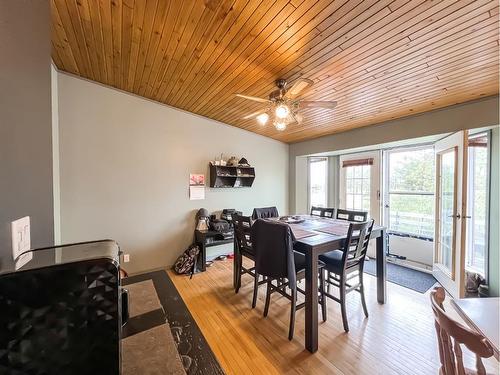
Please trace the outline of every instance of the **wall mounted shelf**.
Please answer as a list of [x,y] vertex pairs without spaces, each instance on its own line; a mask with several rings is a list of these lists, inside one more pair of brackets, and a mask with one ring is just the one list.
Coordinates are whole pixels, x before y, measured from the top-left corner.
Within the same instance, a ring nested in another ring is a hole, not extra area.
[[210,164],[210,187],[215,188],[230,188],[251,187],[255,178],[255,171],[254,167],[248,166],[222,166]]

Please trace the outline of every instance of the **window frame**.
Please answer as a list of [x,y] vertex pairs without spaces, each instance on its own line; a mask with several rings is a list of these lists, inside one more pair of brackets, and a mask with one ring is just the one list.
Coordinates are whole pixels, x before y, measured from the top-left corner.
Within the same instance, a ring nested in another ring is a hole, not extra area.
[[370,165],[370,208],[369,210],[370,218],[374,219],[376,225],[382,222],[382,177],[383,173],[382,162],[383,149],[376,149],[374,150],[358,151],[339,155],[338,162],[338,178],[339,182],[338,189],[338,204],[339,208],[346,208],[346,168],[343,167],[343,162],[355,159],[373,159],[373,164]]
[[[433,196],[434,200],[432,207],[435,205],[436,193],[436,185],[434,180],[434,190],[432,193],[428,192],[421,192],[401,191],[394,193],[390,193],[390,154],[405,151],[417,151],[427,149],[433,150],[433,158],[434,156],[434,142],[425,143],[414,145],[407,145],[390,148],[383,150],[383,169],[382,184],[384,201],[383,202],[383,220],[389,234],[402,237],[413,238],[425,241],[434,242],[434,237],[430,237],[398,231],[391,230],[390,225],[390,207],[389,203],[390,199],[390,194],[401,195],[424,196]],[[435,214],[433,210],[433,215]]]
[[311,191],[311,164],[318,162],[325,162],[325,207],[328,207],[329,197],[329,158],[326,156],[319,156],[317,157],[308,157],[307,164],[307,190],[308,208],[308,212],[310,212],[312,207],[311,196],[312,196]]

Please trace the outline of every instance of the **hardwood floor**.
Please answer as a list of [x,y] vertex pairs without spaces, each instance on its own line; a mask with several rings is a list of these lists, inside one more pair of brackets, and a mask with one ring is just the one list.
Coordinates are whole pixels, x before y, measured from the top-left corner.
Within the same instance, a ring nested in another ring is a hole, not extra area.
[[[376,301],[376,279],[369,275],[365,276],[367,301],[370,317],[365,320],[358,293],[349,293],[347,309],[350,329],[348,335],[343,331],[339,305],[328,299],[328,321],[319,325],[319,351],[313,355],[304,349],[304,309],[297,311],[295,337],[290,343],[287,338],[289,315],[289,301],[273,294],[268,318],[262,316],[265,295],[263,286],[259,291],[259,300],[255,309],[251,309],[252,280],[248,275],[243,276],[241,290],[237,295],[232,288],[232,260],[215,262],[205,273],[197,274],[191,279],[168,272],[223,368],[229,374],[414,374],[438,374],[439,362],[432,311],[430,307],[429,292],[421,294],[388,282],[388,303],[380,306]],[[487,371],[498,374],[498,364],[494,359],[486,363]],[[473,368],[473,357],[466,355],[466,366]]]

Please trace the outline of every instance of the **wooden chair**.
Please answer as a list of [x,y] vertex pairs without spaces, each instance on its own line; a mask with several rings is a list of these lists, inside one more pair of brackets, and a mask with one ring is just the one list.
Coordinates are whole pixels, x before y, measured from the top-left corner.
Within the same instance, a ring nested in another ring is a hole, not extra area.
[[346,221],[362,222],[366,222],[368,213],[363,211],[357,211],[341,209],[337,209],[337,216],[336,214],[337,219],[348,220]]
[[[289,332],[289,341],[293,339],[296,310],[305,306],[305,303],[297,304],[297,292],[305,293],[303,290],[297,287],[297,281],[305,278],[305,274],[306,260],[304,255],[293,250],[294,241],[295,241],[293,234],[290,228],[287,224],[277,221],[257,220],[252,227],[252,236],[255,255],[256,275],[262,275],[266,277],[267,281],[266,301],[264,311],[264,317],[268,315],[271,294],[277,292],[291,301],[290,321]],[[326,321],[326,300],[324,296],[324,279],[323,264],[320,262],[318,266],[320,279],[319,290],[320,295],[319,302],[322,308],[322,313],[323,321]],[[286,293],[287,288],[291,290],[291,294]]]
[[268,218],[279,217],[279,215],[278,211],[276,207],[264,207],[262,208],[254,208],[252,215],[252,219],[255,220],[259,219]]
[[[485,375],[486,371],[481,358],[489,358],[494,354],[493,349],[484,336],[467,328],[448,316],[443,307],[443,303],[445,299],[445,290],[441,287],[436,287],[430,294],[431,303],[435,318],[435,326],[437,335],[440,361],[441,362],[440,375],[459,375],[472,374]],[[476,355],[476,371],[464,368],[462,356],[461,344],[465,345],[468,349]]]
[[[364,294],[363,273],[364,262],[374,221],[371,221],[359,223],[351,223],[348,232],[343,250],[336,250],[320,255],[319,259],[324,262],[327,273],[326,282],[328,286],[325,295],[340,304],[344,329],[347,333],[349,330],[346,311],[346,295],[353,290],[359,292],[361,296],[361,300],[365,316],[369,317]],[[338,298],[329,293],[331,284],[339,289],[339,298]],[[355,284],[350,284],[347,282],[357,277],[359,281]]]
[[312,216],[316,216],[320,217],[322,216],[323,208],[314,206],[311,207],[310,215]]
[[255,262],[255,253],[252,246],[251,233],[252,219],[247,216],[242,216],[238,214],[234,214],[232,218],[234,229],[235,246],[234,255],[236,258],[236,269],[234,270],[236,281],[235,293],[238,293],[241,286],[241,276],[244,274],[248,274],[254,278],[254,287],[252,303],[252,308],[255,308],[259,284],[260,285],[266,281],[259,281],[259,277],[255,273],[255,267],[247,268],[243,267],[243,256]]

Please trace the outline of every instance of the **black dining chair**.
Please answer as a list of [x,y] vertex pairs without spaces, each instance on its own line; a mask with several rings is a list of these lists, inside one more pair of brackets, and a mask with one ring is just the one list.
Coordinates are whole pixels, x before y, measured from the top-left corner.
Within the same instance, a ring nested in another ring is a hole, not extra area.
[[323,208],[321,207],[312,206],[311,208],[310,215],[312,216],[316,216],[321,217],[323,212]]
[[236,269],[234,270],[236,279],[236,284],[235,293],[238,293],[241,286],[241,276],[244,274],[248,274],[254,278],[254,287],[252,303],[252,308],[255,308],[259,284],[260,285],[266,282],[264,280],[259,280],[259,277],[255,273],[255,267],[246,268],[243,264],[243,256],[255,262],[255,253],[252,246],[251,233],[252,219],[247,216],[243,216],[239,214],[233,214],[232,219],[234,230],[235,245],[234,254],[236,258]]
[[339,219],[350,221],[359,222],[366,222],[368,213],[365,211],[357,211],[341,209],[337,209],[337,213],[336,218]]
[[264,207],[262,208],[254,208],[252,215],[252,219],[255,220],[259,219],[270,218],[279,217],[279,215],[278,211],[276,207]]
[[321,216],[323,217],[330,218],[334,218],[335,216],[335,208],[322,208],[322,211]]
[[[327,273],[326,282],[328,286],[325,295],[330,298],[340,303],[344,329],[347,333],[349,330],[346,311],[346,295],[352,291],[356,291],[360,293],[363,310],[366,317],[368,317],[368,312],[365,299],[363,277],[363,268],[374,221],[370,220],[365,222],[355,223],[351,223],[349,227],[347,236],[343,250],[336,250],[328,252],[319,256],[319,258],[325,265],[325,269]],[[331,285],[339,288],[339,293],[340,299],[329,293]],[[347,282],[357,277],[359,281],[355,284]]]
[[[255,259],[256,275],[266,276],[267,282],[266,300],[264,311],[264,317],[268,315],[271,294],[277,292],[291,301],[291,307],[289,333],[289,340],[293,339],[296,310],[305,306],[305,303],[297,304],[297,292],[305,294],[304,290],[297,287],[297,281],[305,278],[305,274],[306,260],[304,255],[293,250],[294,243],[295,239],[290,227],[286,224],[278,221],[271,221],[259,219],[252,225],[252,231],[253,247],[255,251]],[[318,267],[319,271],[320,283],[319,291],[320,295],[319,302],[321,306],[323,321],[326,321],[326,301],[324,291],[324,278],[323,265],[320,261]],[[290,288],[291,294],[286,294],[286,288]]]

